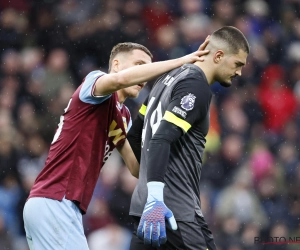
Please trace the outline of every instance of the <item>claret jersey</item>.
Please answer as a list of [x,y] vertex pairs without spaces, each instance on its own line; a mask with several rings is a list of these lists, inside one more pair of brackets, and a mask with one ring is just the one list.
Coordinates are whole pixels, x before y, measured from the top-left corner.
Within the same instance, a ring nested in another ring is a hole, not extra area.
[[115,147],[123,143],[126,137],[126,133],[131,125],[130,113],[126,106],[119,103],[117,93],[101,97],[92,96],[96,80],[104,74],[100,70],[91,72],[87,75],[83,82],[73,94],[61,118],[55,135],[44,167],[38,176],[28,198],[35,197],[45,197],[60,200],[64,197],[69,200],[76,201],[79,205],[80,209],[85,213],[90,202],[101,169]]
[[[202,70],[194,64],[186,64],[163,75],[158,79],[150,94],[146,103],[140,108],[140,113],[144,118],[144,122],[142,134],[142,149],[139,178],[138,183],[132,196],[130,211],[130,215],[141,216],[147,199],[147,168],[152,168],[148,165],[149,153],[149,147],[151,139],[155,134],[159,127],[162,120],[166,121],[173,124],[182,129],[183,132],[181,137],[170,145],[170,153],[166,173],[164,177],[164,201],[168,208],[173,212],[175,219],[181,221],[194,222],[196,213],[202,217],[200,202],[200,180],[202,164],[202,159],[206,141],[205,138],[208,132],[209,126],[209,108],[212,96],[210,88],[206,78]],[[157,162],[155,164],[161,164]]]

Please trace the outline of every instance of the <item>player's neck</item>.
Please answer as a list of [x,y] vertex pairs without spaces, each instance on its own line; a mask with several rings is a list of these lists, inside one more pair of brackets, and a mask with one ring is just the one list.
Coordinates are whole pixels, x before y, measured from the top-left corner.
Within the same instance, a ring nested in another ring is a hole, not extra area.
[[122,104],[124,103],[127,97],[128,96],[125,96],[123,91],[122,90],[118,90],[117,92],[119,103]]
[[214,75],[214,71],[213,67],[210,66],[212,65],[207,65],[209,64],[205,61],[203,62],[200,61],[193,63],[200,68],[204,73],[208,82],[209,85],[213,84],[215,82]]

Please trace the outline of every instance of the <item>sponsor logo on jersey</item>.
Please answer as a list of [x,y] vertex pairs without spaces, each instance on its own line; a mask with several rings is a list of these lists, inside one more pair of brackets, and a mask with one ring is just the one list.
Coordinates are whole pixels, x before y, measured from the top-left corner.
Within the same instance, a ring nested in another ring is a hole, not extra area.
[[110,146],[108,142],[109,141],[106,141],[105,148],[104,156],[103,159],[103,163],[105,163],[112,153],[112,149],[111,151]]
[[109,132],[108,137],[113,137],[113,140],[112,141],[115,146],[120,140],[125,138],[125,135],[121,133],[123,133],[121,128],[116,128],[117,126],[117,122],[114,120],[113,120],[109,128]]
[[176,106],[174,106],[172,110],[172,112],[173,112],[179,115],[185,119],[187,114],[185,111]]
[[182,108],[187,111],[189,111],[193,109],[194,108],[194,104],[195,102],[196,96],[190,93],[182,98],[180,103]]

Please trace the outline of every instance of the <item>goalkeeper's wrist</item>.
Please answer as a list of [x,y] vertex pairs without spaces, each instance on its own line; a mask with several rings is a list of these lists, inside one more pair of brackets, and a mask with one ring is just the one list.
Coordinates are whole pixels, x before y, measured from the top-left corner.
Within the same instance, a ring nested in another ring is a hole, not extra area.
[[160,201],[164,201],[163,196],[163,189],[165,184],[162,182],[152,181],[147,183],[148,191],[148,195],[147,202],[150,202],[155,200]]

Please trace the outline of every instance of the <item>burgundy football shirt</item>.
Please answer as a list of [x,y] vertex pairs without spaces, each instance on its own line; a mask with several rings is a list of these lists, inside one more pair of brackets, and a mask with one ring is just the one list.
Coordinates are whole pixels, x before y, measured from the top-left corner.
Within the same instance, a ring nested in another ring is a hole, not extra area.
[[126,106],[119,103],[117,93],[102,97],[97,97],[93,96],[93,91],[96,80],[104,74],[102,71],[92,71],[85,79],[81,86],[74,92],[64,113],[61,118],[55,135],[44,167],[38,176],[30,193],[29,198],[34,197],[44,197],[58,200],[62,200],[64,196],[69,200],[76,201],[79,205],[80,209],[85,213],[90,202],[100,171],[102,167],[114,148],[124,142],[127,128],[131,123],[130,113]]

